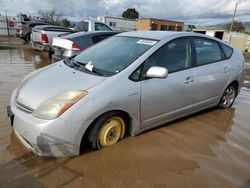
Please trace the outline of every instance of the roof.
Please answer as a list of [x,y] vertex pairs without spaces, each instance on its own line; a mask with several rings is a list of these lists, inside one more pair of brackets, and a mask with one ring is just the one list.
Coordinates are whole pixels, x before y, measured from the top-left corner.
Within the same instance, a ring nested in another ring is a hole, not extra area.
[[114,34],[114,35],[122,32],[116,31],[93,31],[89,32],[81,31],[82,32],[77,32],[72,34],[66,35],[62,38],[64,38],[68,39],[80,37],[85,36],[95,36],[109,34]]
[[138,21],[141,20],[150,20],[161,21],[172,22],[184,24],[184,22],[172,20],[168,20],[153,18],[139,18]]
[[40,29],[45,28],[52,27],[56,28],[60,28],[71,29],[63,26],[48,24],[50,25],[46,25],[36,26],[36,28],[42,28]]
[[175,35],[182,33],[183,33],[185,32],[181,32],[165,31],[136,31],[132,32],[125,32],[117,35],[120,36],[126,36],[133,37],[144,38],[157,40],[161,40],[165,38],[170,36]]
[[121,17],[107,16],[99,16],[105,18],[110,18],[122,20],[125,20],[137,22],[138,19],[125,18]]

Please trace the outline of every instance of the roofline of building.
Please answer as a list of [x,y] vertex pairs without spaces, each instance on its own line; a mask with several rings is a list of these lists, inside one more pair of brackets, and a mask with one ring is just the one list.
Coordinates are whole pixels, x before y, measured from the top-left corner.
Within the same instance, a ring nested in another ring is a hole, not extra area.
[[221,29],[191,29],[194,31],[225,31],[227,30]]
[[184,22],[172,20],[159,19],[155,18],[139,18],[138,21],[141,20],[150,20],[163,21],[174,22],[184,24]]
[[101,16],[99,17],[111,18],[123,20],[136,21],[139,19],[133,19],[120,17],[108,16]]

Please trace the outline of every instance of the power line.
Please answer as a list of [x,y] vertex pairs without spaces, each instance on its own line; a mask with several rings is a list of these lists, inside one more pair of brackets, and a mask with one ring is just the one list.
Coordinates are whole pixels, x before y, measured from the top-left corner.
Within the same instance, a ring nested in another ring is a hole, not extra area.
[[[233,15],[234,10],[229,10],[231,11],[225,11],[211,12],[200,14],[190,15],[186,15],[174,17],[170,17],[169,19],[176,19],[187,18],[191,18],[205,16],[210,15],[223,13],[232,12]],[[249,14],[246,15],[250,15],[250,11],[250,10],[237,10],[237,12],[249,12]]]

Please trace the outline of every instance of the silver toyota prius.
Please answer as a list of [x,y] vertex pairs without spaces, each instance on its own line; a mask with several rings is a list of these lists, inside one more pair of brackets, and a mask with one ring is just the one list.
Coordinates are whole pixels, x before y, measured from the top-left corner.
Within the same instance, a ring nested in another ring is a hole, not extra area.
[[182,32],[150,31],[143,32],[129,32],[119,34],[95,45],[73,58],[63,60],[33,72],[26,77],[12,94],[10,105],[7,109],[9,117],[13,125],[16,136],[29,150],[39,155],[48,156],[79,155],[81,146],[87,143],[94,149],[98,149],[112,145],[116,143],[127,135],[136,135],[144,131],[171,121],[211,107],[227,108],[231,107],[242,85],[244,78],[244,59],[241,52],[220,40],[200,34]]

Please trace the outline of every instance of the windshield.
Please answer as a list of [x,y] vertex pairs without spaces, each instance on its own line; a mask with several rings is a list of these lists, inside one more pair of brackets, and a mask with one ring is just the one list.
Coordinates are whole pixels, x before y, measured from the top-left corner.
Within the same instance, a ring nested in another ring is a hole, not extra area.
[[155,44],[157,41],[149,39],[144,39],[132,37],[122,37],[116,36],[118,37],[113,37],[101,42],[94,46],[88,49],[74,58],[74,61],[83,64],[87,64],[92,66],[100,71],[107,72],[113,75],[118,73],[123,70]]

